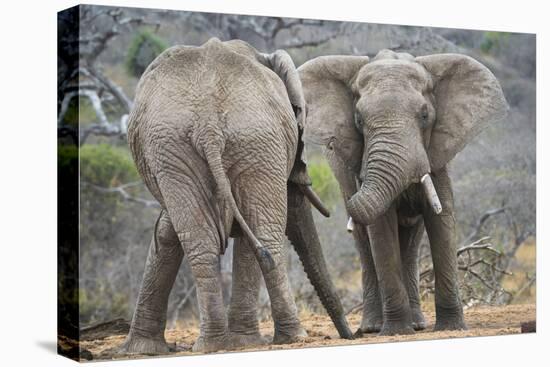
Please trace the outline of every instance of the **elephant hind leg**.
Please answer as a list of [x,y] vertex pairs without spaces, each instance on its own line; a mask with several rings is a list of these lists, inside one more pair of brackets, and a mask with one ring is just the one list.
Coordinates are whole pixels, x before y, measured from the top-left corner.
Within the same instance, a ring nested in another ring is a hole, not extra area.
[[169,171],[158,180],[159,188],[179,241],[187,257],[196,285],[198,305],[200,317],[200,335],[193,348],[194,351],[209,352],[224,349],[233,349],[228,338],[227,323],[222,293],[220,271],[220,243],[221,239],[216,225],[217,221],[209,207],[207,192],[208,188],[201,186],[200,181],[183,172]]
[[228,325],[230,333],[237,336],[249,347],[259,346],[267,344],[269,340],[261,335],[259,330],[258,313],[258,299],[262,273],[255,255],[250,244],[246,243],[249,239],[243,236],[236,239],[234,243],[231,298],[228,313]]
[[183,251],[166,211],[162,211],[155,227],[156,233],[151,241],[143,278],[129,333],[120,351],[122,353],[155,354],[160,354],[170,352],[164,336],[168,298],[183,257]]
[[259,291],[261,283],[261,270],[254,254],[250,246],[247,242],[249,239],[243,236],[234,240],[232,282],[231,299],[228,314],[229,329],[234,332],[244,334],[254,335],[259,335],[259,326],[257,312]]
[[[286,167],[282,165],[277,166],[265,161],[257,161],[255,172],[245,172],[237,177],[233,186],[236,198],[244,218],[257,238],[271,255],[273,260],[273,265],[269,266],[256,256],[256,268],[246,269],[253,262],[252,251],[245,250],[243,246],[241,254],[246,251],[248,255],[244,259],[238,256],[234,258],[234,262],[241,262],[236,266],[245,271],[255,271],[259,269],[263,275],[271,304],[271,310],[275,328],[273,342],[277,344],[286,344],[303,340],[307,335],[300,323],[286,268],[286,250],[284,241],[287,215],[287,200]],[[248,305],[238,304],[237,299],[238,293],[233,295],[229,314],[236,314],[240,312],[250,312],[253,301],[255,309],[259,283],[255,279],[247,282],[252,287],[246,292],[242,293],[243,297],[247,292],[249,297],[254,297]],[[235,284],[234,290],[238,292],[244,287]],[[247,275],[252,277],[252,272]]]

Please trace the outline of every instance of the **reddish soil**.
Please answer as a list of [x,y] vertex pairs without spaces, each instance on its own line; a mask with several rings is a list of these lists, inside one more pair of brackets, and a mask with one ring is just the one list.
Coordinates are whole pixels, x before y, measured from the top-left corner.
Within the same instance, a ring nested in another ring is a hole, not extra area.
[[[414,335],[383,337],[372,334],[353,340],[344,340],[339,338],[328,316],[313,314],[307,316],[301,315],[302,322],[309,335],[305,341],[288,345],[268,345],[258,348],[243,349],[244,351],[259,350],[292,349],[298,348],[343,345],[378,343],[388,342],[456,338],[478,336],[491,336],[521,333],[521,323],[536,320],[536,309],[534,304],[524,304],[499,307],[476,307],[465,311],[465,317],[469,330],[459,331],[432,332],[435,316],[433,311],[425,311],[428,326],[426,330],[418,332]],[[116,350],[123,342],[126,335],[114,335],[105,338],[81,342],[81,347],[91,352],[95,360],[148,357],[141,355],[117,355]],[[192,355],[191,347],[198,335],[198,328],[192,328],[169,330],[165,333],[168,343],[175,343],[178,351],[169,354],[169,356]],[[360,313],[347,316],[353,331],[357,329],[361,318]],[[262,322],[261,327],[261,334],[273,336],[272,322]]]

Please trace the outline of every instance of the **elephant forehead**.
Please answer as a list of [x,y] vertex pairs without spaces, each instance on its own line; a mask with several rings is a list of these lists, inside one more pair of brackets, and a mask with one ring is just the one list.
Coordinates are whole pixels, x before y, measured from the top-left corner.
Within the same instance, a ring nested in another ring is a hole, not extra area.
[[429,76],[424,68],[417,63],[405,60],[393,59],[384,59],[368,64],[362,68],[359,73],[356,82],[357,87],[360,91],[365,88],[374,89],[381,87],[391,87],[395,88],[405,85],[409,85],[416,89],[421,90],[428,84]]

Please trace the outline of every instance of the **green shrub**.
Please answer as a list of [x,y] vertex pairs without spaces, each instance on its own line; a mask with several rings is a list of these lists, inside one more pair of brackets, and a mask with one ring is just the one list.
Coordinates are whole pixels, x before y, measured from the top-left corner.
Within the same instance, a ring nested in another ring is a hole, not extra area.
[[314,190],[320,197],[325,204],[330,207],[333,208],[340,196],[338,183],[331,170],[329,165],[324,161],[314,161],[308,163],[308,171],[312,181],[312,185]]
[[59,170],[65,172],[65,170],[71,170],[67,172],[68,177],[72,177],[74,173],[74,169],[78,167],[78,147],[73,144],[58,144],[58,164]]
[[509,33],[503,32],[494,32],[484,32],[484,38],[480,46],[480,50],[485,53],[496,53],[504,46],[508,43]]
[[111,187],[140,179],[133,161],[128,150],[124,148],[105,144],[88,144],[81,147],[80,154],[80,176],[83,181],[106,187]]
[[86,97],[78,96],[70,100],[67,110],[63,118],[63,124],[75,127],[86,124],[93,123],[97,121],[97,117],[95,112],[88,98]]
[[165,41],[148,29],[142,29],[134,37],[131,42],[127,52],[125,64],[127,72],[138,79],[151,62],[162,52],[168,47]]
[[101,278],[96,280],[93,286],[89,289],[85,288],[81,286],[78,291],[79,309],[81,323],[85,325],[92,324],[99,322],[105,321],[105,318],[119,318],[117,317],[127,318],[130,314],[130,306],[128,296],[123,293],[117,293],[110,284],[108,279]]

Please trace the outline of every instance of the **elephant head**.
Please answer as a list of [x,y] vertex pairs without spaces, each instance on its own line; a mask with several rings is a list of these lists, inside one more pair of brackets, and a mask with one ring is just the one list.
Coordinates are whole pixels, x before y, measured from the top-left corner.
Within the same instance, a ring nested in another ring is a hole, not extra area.
[[368,57],[354,56],[323,56],[310,61],[298,68],[308,107],[305,134],[308,141],[323,145],[345,159],[349,168],[356,173],[360,189],[347,202],[347,208],[354,221],[368,225],[388,209],[395,198],[412,183],[421,182],[436,214],[442,210],[429,174],[441,169],[474,137],[489,123],[505,116],[507,105],[498,81],[485,66],[468,56],[457,54],[440,54],[418,57],[383,49],[371,62]]

